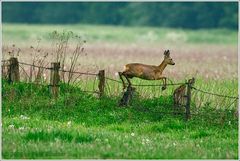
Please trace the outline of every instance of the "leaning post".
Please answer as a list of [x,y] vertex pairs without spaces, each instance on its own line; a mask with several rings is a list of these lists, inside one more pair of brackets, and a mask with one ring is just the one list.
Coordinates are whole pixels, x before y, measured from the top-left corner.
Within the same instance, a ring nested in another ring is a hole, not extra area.
[[102,98],[104,96],[105,84],[105,71],[104,70],[100,70],[98,74],[99,82],[98,86],[99,90],[99,98]]
[[59,87],[60,77],[59,72],[60,66],[60,62],[53,62],[52,64],[51,62],[51,67],[50,82],[50,92],[53,98],[57,98],[59,94]]
[[18,59],[14,57],[11,57],[9,60],[10,63],[8,73],[8,81],[10,84],[15,82],[19,82],[20,80],[19,65]]

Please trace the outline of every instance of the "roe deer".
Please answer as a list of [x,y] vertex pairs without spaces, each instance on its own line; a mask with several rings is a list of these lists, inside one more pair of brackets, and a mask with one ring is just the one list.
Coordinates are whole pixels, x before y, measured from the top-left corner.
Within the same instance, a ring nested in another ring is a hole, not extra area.
[[164,53],[164,59],[162,62],[159,66],[142,64],[138,63],[134,63],[128,64],[124,66],[124,70],[123,72],[119,72],[120,79],[122,80],[123,85],[123,89],[127,88],[126,87],[125,83],[122,77],[123,75],[127,80],[130,87],[131,85],[131,83],[129,79],[130,78],[136,77],[147,80],[163,80],[163,85],[162,90],[165,90],[166,88],[166,77],[165,77],[161,74],[168,64],[171,65],[176,65],[170,56],[170,52],[169,50],[165,50]]
[[[182,106],[186,104],[186,84],[183,84],[181,85],[177,88],[175,89],[173,94],[174,108],[174,112],[177,113],[175,112],[181,108],[181,106]],[[195,82],[195,78],[191,78],[193,79],[190,79],[188,83],[192,84],[192,86]]]

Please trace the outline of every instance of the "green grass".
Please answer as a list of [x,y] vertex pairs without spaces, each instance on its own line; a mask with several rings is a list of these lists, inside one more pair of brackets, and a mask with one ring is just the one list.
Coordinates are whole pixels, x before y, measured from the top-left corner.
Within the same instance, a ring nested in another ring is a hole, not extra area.
[[[96,94],[83,92],[83,90],[97,90],[98,79],[92,78],[80,82],[78,86],[67,86],[61,83],[59,99],[55,100],[51,98],[48,87],[31,84],[21,83],[10,85],[3,81],[2,87],[3,147],[3,159],[238,159],[238,119],[234,115],[238,103],[230,99],[222,98],[200,93],[193,90],[192,94],[191,111],[193,115],[189,121],[185,121],[184,114],[174,115],[172,110],[173,104],[172,94],[176,86],[168,86],[165,91],[161,91],[161,87],[136,87],[137,92],[130,106],[126,107],[119,107],[118,103],[122,94],[122,85],[107,80],[106,87],[106,96],[99,100]],[[141,27],[126,27],[106,26],[80,25],[40,25],[18,24],[3,24],[3,41],[4,47],[14,44],[21,47],[29,47],[36,38],[44,39],[43,43],[49,44],[48,34],[57,29],[58,31],[69,30],[87,40],[87,44],[94,45],[111,44],[115,43],[121,47],[125,43],[128,47],[132,44],[143,44],[147,46],[156,45],[158,48],[161,44],[187,48],[179,54],[193,51],[192,55],[199,56],[198,52],[203,52],[201,46],[205,47],[209,44],[214,44],[214,48],[210,48],[214,54],[224,45],[233,52],[237,44],[237,32],[225,29],[203,30],[193,30]],[[235,77],[231,78],[225,77],[204,79],[205,73],[197,76],[195,86],[206,91],[233,96],[237,96],[238,83]],[[209,68],[217,68],[230,62],[217,63],[221,66],[210,66],[215,59],[215,54],[207,64],[201,63],[198,68],[204,68],[208,72],[212,72]],[[117,53],[105,55],[115,57],[111,60],[106,60],[95,63],[100,66],[110,63],[120,63],[116,58]],[[133,79],[132,84],[161,84],[162,82]],[[192,60],[185,64],[191,69]],[[183,78],[190,78],[193,74],[187,74]],[[142,55],[144,61],[149,55]],[[227,71],[220,71],[223,77]],[[228,68],[234,68],[233,64]],[[133,47],[132,53],[136,52]],[[107,50],[103,52],[114,52]],[[95,58],[90,60],[95,62]],[[176,78],[171,75],[171,79]],[[192,49],[188,50],[189,45]]]
[[[225,108],[214,110],[211,104],[204,107],[199,115],[193,115],[190,121],[184,121],[184,115],[172,116],[172,95],[166,94],[158,97],[148,98],[143,98],[136,96],[130,107],[118,107],[119,96],[111,97],[106,97],[99,99],[92,95],[84,92],[79,88],[61,85],[61,92],[60,97],[56,100],[50,98],[49,92],[47,86],[39,86],[23,83],[18,83],[13,85],[9,85],[3,80],[3,103],[2,107],[3,123],[3,159],[10,159],[100,159],[193,159],[238,159],[238,119],[233,114],[234,110],[229,110]],[[232,86],[231,82],[225,82],[229,88]],[[217,90],[216,85],[213,89]]]
[[162,42],[165,43],[170,44],[174,43],[175,44],[183,43],[198,44],[237,44],[237,31],[235,31],[224,29],[216,29],[208,30],[210,29],[194,30],[178,29],[174,29],[151,27],[133,27],[111,26],[105,26],[97,25],[99,26],[89,25],[84,25],[80,24],[76,25],[41,25],[19,24],[3,24],[3,37],[4,43],[13,43],[13,39],[16,42],[21,43],[22,40],[31,42],[39,38],[49,40],[49,36],[48,34],[55,30],[61,31],[65,30],[69,31],[73,31],[73,33],[81,35],[90,44],[97,42],[118,43],[123,43],[127,44],[132,43],[149,43],[158,44]]

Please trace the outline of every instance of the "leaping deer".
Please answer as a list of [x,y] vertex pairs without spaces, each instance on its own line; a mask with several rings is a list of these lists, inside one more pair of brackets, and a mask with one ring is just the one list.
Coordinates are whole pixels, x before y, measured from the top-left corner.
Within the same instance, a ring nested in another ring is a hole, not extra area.
[[134,63],[128,64],[124,66],[124,70],[123,72],[119,72],[120,79],[122,80],[123,85],[123,89],[127,88],[126,87],[126,85],[124,81],[122,76],[124,76],[127,80],[130,87],[131,85],[131,83],[129,79],[136,77],[147,80],[163,80],[163,85],[162,90],[165,90],[166,88],[166,77],[162,75],[163,71],[169,63],[169,65],[176,65],[170,56],[170,52],[169,50],[165,50],[164,53],[164,59],[160,65],[159,66],[142,64],[138,63]]

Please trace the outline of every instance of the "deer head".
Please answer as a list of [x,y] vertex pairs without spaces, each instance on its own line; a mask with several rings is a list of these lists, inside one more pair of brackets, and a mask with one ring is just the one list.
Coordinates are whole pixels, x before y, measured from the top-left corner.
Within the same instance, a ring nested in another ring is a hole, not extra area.
[[164,62],[170,65],[175,65],[175,63],[170,56],[170,51],[169,50],[165,50],[164,53]]

